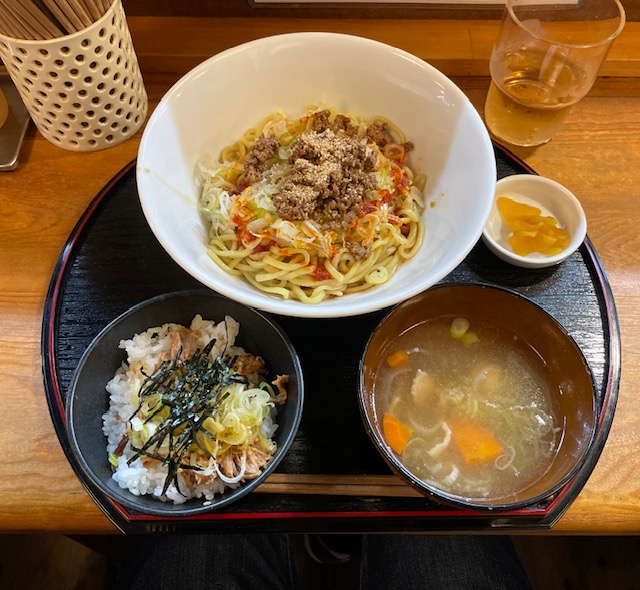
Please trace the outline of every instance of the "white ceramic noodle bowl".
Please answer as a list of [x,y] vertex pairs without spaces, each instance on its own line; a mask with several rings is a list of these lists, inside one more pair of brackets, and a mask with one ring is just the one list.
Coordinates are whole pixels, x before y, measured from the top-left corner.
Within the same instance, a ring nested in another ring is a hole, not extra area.
[[[434,67],[406,52],[368,39],[332,33],[296,33],[260,39],[220,53],[193,69],[171,88],[154,111],[143,134],[137,162],[137,182],[143,211],[152,231],[171,257],[187,272],[212,289],[242,303],[277,314],[302,317],[340,317],[358,315],[393,305],[427,289],[447,275],[462,261],[480,238],[492,205],[496,179],[495,158],[490,138],[478,113],[460,89]],[[313,305],[279,299],[261,292],[247,282],[223,271],[206,255],[208,229],[197,209],[199,190],[195,164],[204,153],[217,157],[221,150],[270,113],[280,109],[292,117],[300,116],[306,106],[320,103],[334,107],[341,113],[366,116],[382,115],[395,122],[415,145],[410,162],[412,169],[427,174],[424,245],[414,259],[403,265],[388,282],[364,292],[331,299]]]

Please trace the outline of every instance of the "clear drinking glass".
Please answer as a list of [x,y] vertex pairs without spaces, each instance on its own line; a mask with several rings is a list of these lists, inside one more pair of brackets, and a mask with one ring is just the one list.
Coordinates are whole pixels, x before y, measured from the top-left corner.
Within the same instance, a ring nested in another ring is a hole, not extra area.
[[589,92],[613,42],[623,29],[625,21],[625,12],[619,0],[570,0],[565,3],[548,4],[543,0],[507,0],[499,34],[493,49],[490,62],[491,82],[485,105],[485,122],[491,133],[499,139],[518,146],[535,146],[548,142],[558,130],[573,106]]

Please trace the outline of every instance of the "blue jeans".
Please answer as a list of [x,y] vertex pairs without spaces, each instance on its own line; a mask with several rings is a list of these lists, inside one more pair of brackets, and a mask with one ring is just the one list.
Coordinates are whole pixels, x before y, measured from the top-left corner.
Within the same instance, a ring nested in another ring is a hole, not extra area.
[[[136,536],[129,538],[130,547],[124,560],[120,578],[114,588],[137,590],[178,590],[185,588],[192,590],[291,590],[304,588],[300,583],[289,536],[281,534],[196,534],[163,536]],[[421,590],[426,589],[449,590],[509,590],[530,589],[529,582],[509,538],[500,536],[424,535],[384,535],[362,535],[360,586],[363,590]]]

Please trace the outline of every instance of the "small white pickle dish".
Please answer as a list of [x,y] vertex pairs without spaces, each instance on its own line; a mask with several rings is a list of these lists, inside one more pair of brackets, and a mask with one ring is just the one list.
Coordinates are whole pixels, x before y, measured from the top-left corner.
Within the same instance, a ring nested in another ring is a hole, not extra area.
[[[573,254],[581,245],[586,237],[587,223],[584,211],[577,197],[563,185],[551,179],[531,174],[520,174],[505,177],[497,181],[494,202],[482,236],[485,245],[499,258],[515,266],[526,268],[542,268],[557,265]],[[502,218],[497,207],[497,198],[505,196],[519,202],[540,208],[542,216],[552,216],[557,220],[558,226],[566,229],[570,235],[570,243],[563,251],[555,255],[547,255],[536,252],[526,255],[518,255],[510,247],[508,241],[511,232],[507,224]]]

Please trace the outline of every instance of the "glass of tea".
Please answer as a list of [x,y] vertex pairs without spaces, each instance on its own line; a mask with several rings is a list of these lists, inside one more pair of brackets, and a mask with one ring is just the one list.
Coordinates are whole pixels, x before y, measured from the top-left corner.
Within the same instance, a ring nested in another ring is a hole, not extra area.
[[535,146],[548,142],[559,128],[573,106],[589,92],[613,42],[625,25],[625,12],[619,0],[506,0],[499,36],[493,48],[490,61],[491,83],[485,106],[485,122],[491,133],[499,139],[518,146]]

